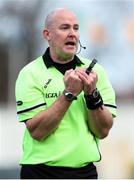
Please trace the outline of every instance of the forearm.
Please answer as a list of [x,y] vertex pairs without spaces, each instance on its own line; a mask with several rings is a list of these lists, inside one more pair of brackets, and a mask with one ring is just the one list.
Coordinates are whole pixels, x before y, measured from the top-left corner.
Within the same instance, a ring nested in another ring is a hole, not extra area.
[[67,101],[64,96],[65,95],[61,95],[49,108],[39,113],[31,119],[26,122],[27,127],[29,131],[30,132],[32,137],[37,140],[40,140],[47,137],[50,133],[56,129],[61,121],[67,110],[71,104],[71,102]]
[[[61,94],[57,100],[47,109],[39,113],[34,117],[26,122],[27,127],[33,138],[39,140],[45,138],[57,128],[63,118],[63,117],[70,106],[72,102],[73,101],[66,100],[68,99],[64,96],[66,95]],[[83,87],[83,85],[81,81],[78,77],[73,69],[71,69],[65,72],[64,79],[65,89],[70,92],[73,93],[74,96],[76,96],[82,91]]]
[[113,120],[112,115],[104,105],[103,105],[101,109],[101,107],[94,110],[88,110],[90,111],[89,115],[90,113],[89,122],[89,127],[92,132],[93,132],[93,134],[100,139],[101,139],[105,138],[108,134],[113,124]]

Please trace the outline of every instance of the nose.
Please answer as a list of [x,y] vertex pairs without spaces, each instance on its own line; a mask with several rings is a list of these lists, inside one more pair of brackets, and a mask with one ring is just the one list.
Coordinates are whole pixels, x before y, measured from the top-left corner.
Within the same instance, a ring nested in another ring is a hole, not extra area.
[[68,35],[70,36],[68,37],[76,37],[76,33],[77,34],[73,28],[71,28]]

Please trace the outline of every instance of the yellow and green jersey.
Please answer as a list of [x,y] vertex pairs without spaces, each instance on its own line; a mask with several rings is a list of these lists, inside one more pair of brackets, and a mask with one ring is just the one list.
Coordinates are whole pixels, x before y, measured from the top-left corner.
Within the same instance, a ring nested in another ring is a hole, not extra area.
[[[46,138],[40,141],[38,141],[32,138],[28,130],[26,128],[25,131],[23,141],[23,155],[21,159],[20,164],[38,164],[43,163],[47,165],[53,166],[76,167],[81,167],[86,165],[91,162],[100,161],[100,154],[98,148],[98,140],[91,132],[87,125],[88,117],[88,110],[85,101],[83,91],[78,95],[77,100],[73,101],[65,115],[59,125],[57,129],[53,132]],[[17,110],[18,118],[20,122],[33,118],[36,114],[48,108],[60,95],[64,89],[64,84],[63,79],[64,75],[53,66],[47,67],[44,62],[42,56],[41,56],[24,67],[20,72],[16,82],[16,90]],[[102,97],[104,103],[115,118],[116,114],[115,93],[109,81],[105,72],[101,65],[96,64],[94,68],[98,75],[97,89],[99,90]],[[90,60],[80,57],[81,64],[75,68],[89,67]]]

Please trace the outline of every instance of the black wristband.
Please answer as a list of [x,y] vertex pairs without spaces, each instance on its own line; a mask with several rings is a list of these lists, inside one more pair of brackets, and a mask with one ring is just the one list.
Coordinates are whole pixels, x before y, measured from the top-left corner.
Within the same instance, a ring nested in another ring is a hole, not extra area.
[[87,107],[89,109],[93,110],[98,108],[102,106],[103,105],[103,101],[101,96],[98,90],[96,88],[92,93],[91,95],[85,95],[87,94],[84,95]]

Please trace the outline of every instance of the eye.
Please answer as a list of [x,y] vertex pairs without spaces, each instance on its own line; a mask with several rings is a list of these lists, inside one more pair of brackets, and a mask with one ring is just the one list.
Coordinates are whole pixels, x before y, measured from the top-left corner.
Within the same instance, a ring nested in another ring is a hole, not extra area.
[[69,28],[69,26],[65,24],[66,25],[63,25],[59,28],[65,30]]
[[60,29],[69,29],[67,28],[69,27],[65,26]]
[[74,30],[78,31],[79,30],[79,26],[77,24],[75,27],[74,25]]
[[80,29],[77,27],[74,28],[76,31]]

